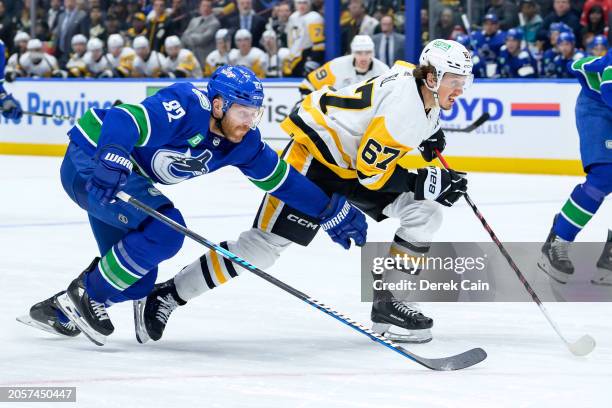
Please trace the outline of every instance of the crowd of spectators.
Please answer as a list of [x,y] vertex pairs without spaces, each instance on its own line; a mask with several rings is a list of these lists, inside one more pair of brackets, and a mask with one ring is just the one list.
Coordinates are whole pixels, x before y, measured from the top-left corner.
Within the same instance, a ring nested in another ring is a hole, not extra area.
[[[250,66],[259,77],[304,76],[324,63],[323,0],[36,0],[35,15],[31,15],[30,0],[0,0],[0,37],[7,49],[6,78],[10,80],[20,76],[55,77],[206,77],[218,66],[228,63]],[[601,55],[607,51],[611,33],[609,22],[612,17],[612,0],[422,0],[421,21],[422,43],[434,38],[452,39],[462,42],[474,55],[476,77],[566,77],[566,62],[586,55]],[[388,65],[404,57],[404,0],[341,0],[341,40],[343,52],[348,53],[354,35],[371,35],[375,45],[374,55]],[[461,18],[469,12],[471,19]]]

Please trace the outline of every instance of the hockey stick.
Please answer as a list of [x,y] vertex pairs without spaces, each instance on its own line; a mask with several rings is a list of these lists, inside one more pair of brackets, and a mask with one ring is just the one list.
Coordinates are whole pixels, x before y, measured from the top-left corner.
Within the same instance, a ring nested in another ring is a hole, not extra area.
[[[569,349],[571,353],[577,356],[584,356],[592,352],[596,344],[594,339],[588,334],[582,336],[575,342],[571,343],[564,337],[556,323],[552,319],[545,308],[543,304],[523,274],[513,260],[492,229],[467,193],[464,196],[466,201],[482,224],[485,229],[488,233],[517,276],[520,281],[531,296],[533,300],[538,306],[550,324]],[[436,154],[441,163],[446,169],[450,168],[448,164],[438,149],[435,149]]]
[[[44,113],[27,111],[23,111],[23,114],[33,116],[49,118],[67,121],[75,121],[78,119],[77,118],[67,115],[60,115]],[[118,99],[113,102],[113,107],[123,103],[121,100]]]
[[136,207],[157,220],[208,248],[230,261],[239,265],[272,284],[363,334],[375,341],[413,361],[432,370],[441,371],[457,370],[469,367],[482,361],[488,356],[482,348],[475,348],[454,356],[430,359],[419,356],[409,351],[358,323],[347,316],[314,299],[272,276],[225,249],[172,220],[124,192],[118,192],[117,198]]
[[487,112],[485,112],[476,120],[470,125],[464,128],[459,129],[447,128],[442,128],[443,131],[448,132],[456,132],[469,133],[473,131],[477,128],[479,127],[490,118],[490,114]]

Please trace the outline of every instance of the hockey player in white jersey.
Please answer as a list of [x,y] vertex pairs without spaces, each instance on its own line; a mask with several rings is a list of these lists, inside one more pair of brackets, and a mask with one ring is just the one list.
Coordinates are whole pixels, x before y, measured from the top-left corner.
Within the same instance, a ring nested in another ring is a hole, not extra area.
[[125,42],[123,38],[120,34],[111,34],[107,40],[107,46],[108,52],[106,56],[110,62],[112,66],[114,76],[119,77],[130,77],[132,73],[134,61],[136,55],[134,50],[130,47],[125,46]]
[[229,54],[229,60],[231,65],[242,65],[252,70],[258,78],[265,78],[267,66],[266,65],[266,56],[263,50],[256,47],[252,46],[252,35],[247,29],[240,29],[236,31],[234,38],[237,48],[231,50]]
[[310,72],[323,64],[325,47],[323,42],[325,41],[323,19],[321,15],[315,11],[311,11],[311,0],[295,0],[294,2],[296,11],[290,16],[286,26],[287,42],[290,52],[289,56],[284,67],[284,75],[291,76],[303,77]]
[[285,60],[289,57],[289,49],[285,47],[279,48],[278,40],[276,32],[272,30],[266,30],[262,35],[262,44],[266,57],[266,78],[278,78],[283,76],[282,68]]
[[334,59],[328,62],[321,67],[310,73],[302,82],[299,87],[300,93],[306,95],[327,86],[339,89],[347,86],[382,74],[390,68],[387,65],[374,57],[374,44],[371,38],[365,35],[356,35],[351,42],[351,55],[342,56]]
[[19,66],[23,76],[35,78],[52,77],[62,77],[62,73],[59,68],[56,58],[52,55],[45,53],[42,48],[42,42],[38,39],[32,39],[28,41],[27,48],[27,52],[19,58]]
[[7,82],[11,82],[15,80],[18,76],[25,76],[19,64],[19,58],[27,52],[27,44],[31,37],[26,33],[22,31],[16,33],[14,40],[14,45],[17,51],[10,56],[6,64],[5,71],[5,78]]
[[[435,39],[424,48],[417,66],[400,61],[382,75],[338,90],[327,88],[313,92],[281,123],[281,127],[292,139],[281,156],[326,192],[344,192],[352,203],[377,222],[389,217],[399,220],[400,226],[394,233],[390,254],[422,255],[428,251],[431,242],[442,221],[442,206],[451,206],[468,190],[465,174],[434,167],[422,168],[410,171],[398,165],[398,161],[411,150],[419,149],[425,161],[433,161],[436,149],[442,151],[446,143],[439,122],[441,109],[450,110],[457,99],[472,82],[472,64],[469,52],[458,42]],[[222,242],[221,246],[265,270],[273,265],[283,251],[293,242],[305,246],[311,242],[319,228],[316,221],[269,195],[265,195],[251,229],[242,233],[237,242]],[[219,262],[214,252],[208,252],[199,259],[187,266],[172,279],[158,285],[147,298],[145,308],[145,324],[153,339],[160,338],[172,311],[191,299],[230,280],[241,273],[242,269],[227,262]],[[430,340],[433,321],[412,305],[388,290],[375,291],[371,315],[374,330],[397,341],[424,342]],[[396,281],[399,271],[391,270],[376,278],[383,283]]]
[[231,49],[231,40],[227,29],[223,28],[218,30],[215,35],[216,49],[209,53],[205,61],[204,76],[209,77],[218,67],[229,64],[229,53]]
[[86,73],[86,77],[103,78],[113,78],[113,67],[110,61],[104,52],[104,44],[100,39],[93,37],[87,43],[87,52],[84,57],[87,72]]
[[86,62],[84,57],[87,51],[87,38],[81,34],[77,34],[72,37],[71,42],[72,53],[69,60],[66,65],[66,69],[69,77],[78,78],[85,77],[87,72]]
[[178,77],[187,78],[201,78],[203,73],[202,72],[201,66],[193,52],[182,47],[182,43],[178,36],[170,36],[165,39],[164,46],[167,59],[165,59],[163,69],[165,73],[174,78]]
[[133,45],[136,55],[134,62],[133,71],[132,75],[135,77],[167,77],[163,70],[164,62],[166,58],[163,54],[154,50],[151,50],[147,39],[143,36],[138,36],[133,40]]

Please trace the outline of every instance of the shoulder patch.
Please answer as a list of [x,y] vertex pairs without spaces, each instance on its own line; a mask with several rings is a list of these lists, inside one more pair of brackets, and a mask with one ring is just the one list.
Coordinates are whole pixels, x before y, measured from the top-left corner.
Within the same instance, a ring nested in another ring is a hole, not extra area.
[[519,53],[519,58],[521,58],[525,59],[529,58],[529,53],[526,51],[524,50]]
[[192,92],[198,97],[202,109],[210,111],[211,109],[211,105],[206,95],[202,92],[196,88],[192,88]]

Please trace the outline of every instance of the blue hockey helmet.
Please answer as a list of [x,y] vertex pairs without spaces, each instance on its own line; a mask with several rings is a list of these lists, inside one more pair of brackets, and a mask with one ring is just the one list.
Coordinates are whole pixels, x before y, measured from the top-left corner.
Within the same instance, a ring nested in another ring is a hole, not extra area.
[[499,22],[498,17],[496,14],[492,13],[489,13],[484,16],[483,21],[490,21],[494,23],[498,23]]
[[555,32],[560,32],[558,33],[566,32],[570,32],[572,31],[570,27],[564,23],[560,22],[555,22],[550,25],[549,30],[549,34]]
[[523,30],[517,27],[516,28],[512,28],[507,31],[506,35],[506,39],[512,39],[520,42],[521,41],[523,40]]
[[459,34],[455,37],[455,41],[459,43],[465,47],[469,49],[471,44],[469,35],[464,34]]
[[566,42],[575,43],[575,35],[571,32],[561,32],[558,37],[557,40],[557,44],[559,44],[563,42]]
[[597,35],[593,37],[593,39],[589,42],[588,47],[591,48],[597,46],[602,46],[606,48],[608,47],[608,43],[607,38],[603,35]]
[[207,91],[208,97],[212,100],[219,95],[224,100],[223,109],[225,113],[234,103],[257,108],[262,108],[264,97],[263,86],[261,82],[251,70],[243,66],[239,66],[225,65],[215,70],[210,79],[207,86]]

